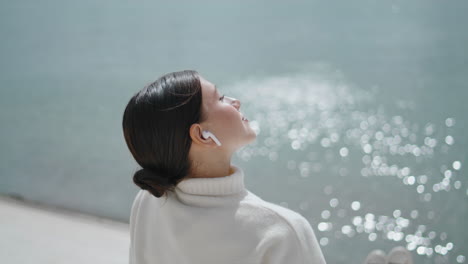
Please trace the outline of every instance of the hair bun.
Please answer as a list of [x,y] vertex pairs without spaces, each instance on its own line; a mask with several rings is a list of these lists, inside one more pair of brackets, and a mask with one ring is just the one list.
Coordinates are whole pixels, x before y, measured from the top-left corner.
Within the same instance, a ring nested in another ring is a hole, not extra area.
[[147,190],[155,196],[159,198],[169,189],[174,185],[171,180],[171,176],[161,174],[155,171],[143,168],[137,171],[134,175],[133,179],[134,183],[142,189]]

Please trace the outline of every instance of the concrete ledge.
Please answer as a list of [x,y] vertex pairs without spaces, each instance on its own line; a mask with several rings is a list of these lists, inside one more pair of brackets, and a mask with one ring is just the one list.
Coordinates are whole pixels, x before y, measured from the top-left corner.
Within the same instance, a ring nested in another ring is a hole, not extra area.
[[128,224],[88,215],[50,208],[21,201],[5,196],[0,196],[0,255],[3,263],[71,263],[128,263],[129,235],[129,228]]

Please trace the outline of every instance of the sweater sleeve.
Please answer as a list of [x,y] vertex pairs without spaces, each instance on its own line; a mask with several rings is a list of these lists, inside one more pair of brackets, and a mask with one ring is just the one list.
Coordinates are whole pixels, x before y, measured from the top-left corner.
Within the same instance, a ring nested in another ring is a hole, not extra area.
[[135,230],[135,226],[136,222],[135,222],[139,209],[141,202],[141,197],[143,194],[141,189],[137,194],[134,200],[131,208],[131,212],[129,222],[130,235],[129,256],[129,264],[133,264],[136,263],[134,245],[135,240],[134,238]]
[[283,228],[281,235],[277,237],[266,252],[262,264],[280,264],[284,263],[297,264],[326,264],[325,260],[313,230],[308,221],[304,217],[300,216],[288,222],[287,228]]

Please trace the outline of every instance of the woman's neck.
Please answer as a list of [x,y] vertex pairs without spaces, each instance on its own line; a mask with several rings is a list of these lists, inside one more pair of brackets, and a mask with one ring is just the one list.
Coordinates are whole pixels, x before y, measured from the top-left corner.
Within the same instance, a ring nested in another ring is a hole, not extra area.
[[231,165],[231,159],[222,159],[218,158],[206,159],[203,162],[197,161],[194,162],[191,172],[188,177],[191,178],[211,178],[222,177],[226,176],[231,175],[234,171]]

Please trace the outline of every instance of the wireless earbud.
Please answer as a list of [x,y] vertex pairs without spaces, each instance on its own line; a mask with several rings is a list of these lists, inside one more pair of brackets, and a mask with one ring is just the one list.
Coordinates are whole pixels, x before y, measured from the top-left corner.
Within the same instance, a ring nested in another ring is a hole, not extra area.
[[214,134],[208,131],[203,131],[202,133],[202,137],[205,139],[207,139],[211,137],[215,142],[218,146],[221,146],[221,144],[219,140],[214,136]]

